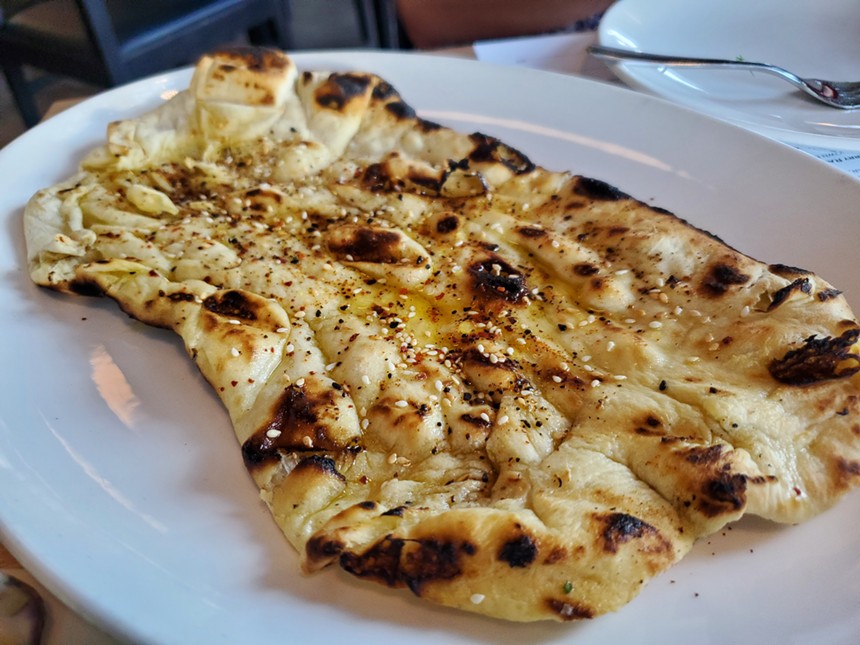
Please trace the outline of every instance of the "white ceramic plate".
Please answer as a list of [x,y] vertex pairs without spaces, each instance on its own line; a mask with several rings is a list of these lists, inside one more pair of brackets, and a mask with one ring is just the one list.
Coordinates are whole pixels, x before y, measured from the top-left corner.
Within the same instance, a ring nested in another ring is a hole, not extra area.
[[[779,65],[800,75],[833,80],[860,80],[860,1],[846,0],[622,0],[611,7],[599,26],[598,41],[604,45],[661,54],[757,61]],[[789,143],[845,150],[860,150],[860,110],[844,111],[824,106],[783,81],[765,74],[743,71],[672,68],[623,62],[612,66],[619,77],[630,85]]]
[[[102,138],[106,122],[151,108],[188,81],[187,71],[137,83],[96,97],[34,129],[0,152],[0,213],[4,233],[0,239],[0,523],[5,543],[49,587],[76,609],[134,641],[168,643],[294,642],[451,644],[512,643],[852,642],[860,630],[860,496],[854,495],[812,522],[788,529],[749,519],[699,544],[681,564],[651,582],[642,595],[618,613],[583,623],[514,625],[429,606],[410,596],[358,581],[333,569],[306,579],[297,573],[297,558],[273,524],[247,475],[227,416],[172,334],[130,321],[110,301],[58,295],[33,287],[23,269],[22,206],[33,191],[69,175],[82,152]],[[300,68],[373,70],[390,80],[423,115],[467,131],[481,130],[501,137],[547,167],[569,169],[609,181],[644,200],[673,210],[757,257],[814,269],[845,289],[855,308],[860,308],[856,243],[860,236],[860,183],[803,154],[732,126],[626,89],[559,75],[443,58],[363,53],[322,53],[296,56]],[[708,156],[694,144],[707,141]]]

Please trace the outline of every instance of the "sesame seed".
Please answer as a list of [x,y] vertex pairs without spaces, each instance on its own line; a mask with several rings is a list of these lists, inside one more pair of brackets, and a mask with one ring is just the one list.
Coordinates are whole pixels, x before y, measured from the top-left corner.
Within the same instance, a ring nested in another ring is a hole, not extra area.
[[364,374],[361,378],[363,384],[366,385],[370,385],[371,381],[368,375]]
[[621,269],[616,271],[615,270],[615,275],[624,275],[628,273],[629,273],[629,269]]
[[720,347],[719,343],[716,342],[709,345],[708,350],[714,352],[712,351],[717,351]]
[[361,422],[361,428],[363,429],[367,429],[369,425],[370,422],[369,421],[367,418],[363,418]]
[[636,322],[636,320],[632,318],[625,318],[623,322],[627,324],[635,324]]
[[273,428],[268,430],[267,429],[266,435],[268,438],[272,438],[273,439],[278,437],[282,434],[281,431]]
[[240,356],[241,352],[236,348],[234,347],[230,349],[232,356],[236,357]]
[[649,322],[648,326],[653,329],[657,329],[662,327],[663,323],[657,320]]
[[660,301],[661,302],[665,304],[669,301],[668,295],[664,293],[660,293],[658,297]]
[[326,365],[325,368],[326,371],[330,371],[335,368],[337,364],[335,363],[330,363]]
[[306,435],[302,438],[302,442],[304,446],[309,448],[313,447],[313,441],[311,437]]
[[388,456],[387,461],[387,463],[392,465],[396,463],[397,459],[397,455],[396,453],[392,453]]
[[617,344],[613,341],[608,341],[606,349],[607,349],[607,352],[612,352],[616,345]]
[[587,363],[588,362],[592,359],[591,355],[585,355],[581,357],[581,359],[582,361]]
[[306,312],[303,310],[299,310],[301,311],[296,312],[295,317],[301,319],[306,317]]
[[483,602],[485,598],[485,594],[475,593],[471,595],[470,600],[473,604],[479,604]]
[[285,347],[287,353],[293,353],[295,349],[295,346],[291,343],[289,344],[287,344],[286,349]]
[[743,317],[747,317],[750,313],[750,307],[748,306],[744,306],[739,314]]
[[301,387],[305,384],[305,380],[304,378],[300,378],[295,382],[296,386]]
[[236,325],[240,325],[241,323],[241,321],[234,319],[230,319],[227,321],[229,324]]
[[560,244],[558,240],[552,240],[551,242],[551,246],[554,248],[559,248],[560,246]]
[[628,376],[619,374],[620,375],[614,375],[613,378],[615,380],[621,381],[622,380],[626,380]]
[[480,417],[484,422],[488,423],[490,422],[490,418],[488,414],[484,412],[482,412],[481,414],[480,412]]
[[553,374],[552,379],[555,383],[560,383],[563,381],[562,377]]
[[497,423],[500,424],[504,424],[508,422],[509,420],[509,416],[507,415],[502,415],[501,417],[497,418]]
[[592,388],[596,388],[600,386],[601,385],[601,381],[598,379],[593,379],[590,384]]
[[444,390],[444,383],[440,380],[436,380],[434,385],[435,385],[436,390],[440,392]]
[[678,306],[676,306],[673,311],[673,312],[677,317],[677,315],[681,315],[683,312],[684,311],[682,307]]
[[586,372],[592,372],[594,371],[594,367],[590,365],[585,365],[583,366]]
[[404,408],[408,406],[408,402],[405,400],[399,400],[395,402],[395,406],[400,408]]

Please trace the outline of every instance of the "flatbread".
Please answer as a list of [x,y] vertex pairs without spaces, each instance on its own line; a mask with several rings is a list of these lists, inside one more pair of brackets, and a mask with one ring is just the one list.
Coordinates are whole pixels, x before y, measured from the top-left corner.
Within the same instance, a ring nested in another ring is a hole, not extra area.
[[35,194],[24,214],[30,276],[38,284],[67,293],[107,295],[138,321],[174,330],[230,414],[245,464],[307,573],[335,563],[351,573],[448,606],[516,621],[587,619],[622,607],[651,579],[684,556],[696,540],[749,513],[787,524],[803,521],[829,507],[860,482],[860,325],[839,291],[807,270],[756,261],[664,210],[650,206],[599,180],[539,168],[520,152],[485,134],[463,134],[420,118],[386,81],[369,73],[299,72],[290,57],[272,50],[234,50],[206,56],[198,63],[190,87],[151,113],[109,125],[106,144],[88,154],[75,177]]

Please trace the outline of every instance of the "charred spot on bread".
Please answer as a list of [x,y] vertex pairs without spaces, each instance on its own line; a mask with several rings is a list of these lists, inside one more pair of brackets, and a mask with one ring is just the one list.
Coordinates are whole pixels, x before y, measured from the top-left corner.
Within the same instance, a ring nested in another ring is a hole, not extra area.
[[520,226],[515,229],[516,233],[526,238],[540,238],[545,236],[548,234],[546,230],[542,228],[533,226]]
[[818,292],[816,296],[820,302],[825,302],[829,300],[837,297],[841,295],[842,291],[838,289],[832,288],[827,288]]
[[536,559],[538,555],[538,546],[534,539],[530,534],[522,533],[505,542],[501,547],[496,558],[506,563],[512,568],[525,568],[532,564]]
[[707,271],[701,283],[702,291],[705,295],[714,296],[721,296],[727,293],[732,287],[746,284],[752,278],[744,273],[737,267],[725,262],[718,262],[710,267]]
[[[621,545],[634,540],[646,537],[660,537],[658,531],[651,525],[637,517],[624,513],[616,512],[603,515],[598,518],[604,526],[601,534],[603,550],[609,553],[617,553]],[[668,543],[665,543],[665,548],[668,548]]]
[[595,615],[595,611],[591,608],[571,600],[562,600],[554,598],[550,598],[546,602],[550,610],[560,619],[564,621],[569,621],[587,619],[592,619]]
[[738,473],[720,472],[705,482],[701,489],[701,494],[697,500],[697,506],[702,513],[710,518],[742,509],[746,503],[747,476]]
[[79,295],[93,297],[100,297],[105,295],[105,290],[99,283],[92,279],[86,278],[76,278],[68,282],[67,288],[70,292]]
[[264,71],[279,70],[287,67],[290,63],[289,59],[281,52],[271,48],[248,46],[237,46],[230,48],[224,49],[219,52],[219,57],[226,61],[232,61],[232,65],[228,62],[222,62],[221,67],[226,72],[232,71],[237,67],[244,67],[252,71]]
[[522,303],[528,292],[523,274],[518,271],[499,256],[493,256],[472,264],[466,269],[471,278],[471,285],[474,293],[482,299],[501,300],[514,304]]
[[393,101],[386,104],[385,109],[399,120],[410,119],[415,118],[416,114],[415,110],[405,102],[401,101]]
[[629,199],[630,196],[607,182],[594,178],[581,176],[577,178],[573,193],[589,199],[600,201],[617,201]]
[[785,384],[803,386],[830,380],[850,377],[860,371],[860,355],[851,351],[860,336],[860,328],[855,327],[847,330],[837,337],[824,337],[810,336],[804,340],[801,347],[789,350],[783,357],[772,360],[767,368],[774,379]]
[[242,320],[253,321],[257,319],[257,303],[253,302],[244,291],[232,290],[221,290],[203,300],[203,304],[204,308],[219,315]]
[[393,536],[387,536],[362,553],[344,552],[340,557],[340,566],[357,577],[373,579],[390,587],[405,586],[420,596],[422,588],[426,583],[439,580],[449,580],[460,576],[462,572],[462,558],[475,554],[475,548],[470,543],[436,539],[405,539]]
[[314,94],[316,102],[322,107],[343,112],[346,105],[357,97],[364,96],[371,85],[371,77],[363,74],[345,73],[334,73],[329,76],[327,80],[318,87]]
[[377,227],[358,226],[339,229],[344,234],[335,236],[329,236],[328,245],[331,252],[342,259],[351,258],[351,261],[355,261],[390,264],[399,262],[403,256],[400,250],[402,236],[399,232]]
[[524,174],[535,170],[535,165],[524,154],[493,137],[480,133],[475,133],[470,136],[475,148],[468,154],[468,160],[476,162],[499,163],[511,170],[516,174]]
[[768,265],[768,269],[775,274],[781,277],[790,278],[798,276],[804,276],[809,275],[812,273],[805,269],[793,266],[776,263]]
[[772,311],[784,303],[794,292],[798,291],[808,295],[812,290],[812,284],[808,277],[803,277],[795,280],[791,283],[775,292],[772,296],[772,299],[766,311]]

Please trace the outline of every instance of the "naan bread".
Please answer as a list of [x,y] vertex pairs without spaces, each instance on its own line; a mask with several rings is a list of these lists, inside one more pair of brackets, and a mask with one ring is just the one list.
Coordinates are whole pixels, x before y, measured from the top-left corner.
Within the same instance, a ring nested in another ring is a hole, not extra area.
[[62,292],[109,295],[133,318],[175,331],[229,412],[248,469],[307,573],[335,563],[354,574],[448,606],[518,621],[589,618],[619,608],[690,549],[694,541],[749,513],[788,524],[811,518],[860,482],[860,326],[839,291],[806,270],[757,262],[665,211],[647,205],[600,181],[536,167],[526,156],[490,136],[462,134],[419,118],[386,81],[367,73],[301,72],[283,53],[250,50],[217,53],[199,61],[190,87],[150,114],[109,125],[107,143],[85,157],[79,175],[35,195],[24,211],[29,267],[34,282]]

